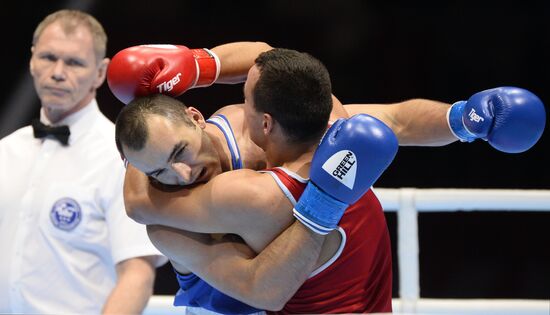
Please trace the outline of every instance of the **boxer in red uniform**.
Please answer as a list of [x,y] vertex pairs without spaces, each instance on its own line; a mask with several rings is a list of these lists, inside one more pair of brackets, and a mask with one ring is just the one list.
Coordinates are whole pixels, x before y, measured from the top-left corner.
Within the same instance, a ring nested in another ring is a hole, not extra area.
[[[185,242],[185,238],[191,236],[187,233],[171,233],[174,231],[168,231],[168,232],[156,229],[155,237],[159,240],[166,236],[164,244],[167,246],[164,249],[171,252],[169,256],[174,257],[174,260],[178,261],[179,260],[181,264],[188,266],[193,266],[199,275],[205,279],[229,294],[242,300],[254,305],[261,305],[251,300],[254,300],[249,296],[245,295],[241,295],[241,292],[236,292],[234,288],[231,288],[231,285],[235,282],[229,279],[238,279],[243,273],[242,273],[236,271],[240,269],[237,267],[229,267],[228,265],[227,256],[225,256],[223,262],[220,263],[222,268],[217,268],[216,271],[223,275],[223,276],[212,274],[207,274],[214,271],[212,268],[207,271],[201,270],[201,267],[208,266],[210,267],[215,264],[216,259],[216,255],[213,257],[208,255],[208,250],[199,246],[195,249],[199,251],[204,249],[204,251],[199,258],[203,258],[208,257],[207,260],[202,261],[202,264],[197,264],[197,260],[191,261],[185,261],[190,258],[182,255],[177,254],[185,251],[185,250],[189,251],[193,246],[193,244],[186,243]],[[265,140],[271,138],[267,137],[263,138],[261,135],[261,132],[265,132],[267,127],[271,126],[268,131],[269,133],[270,128],[275,128],[272,130],[278,130],[279,127],[284,125],[283,119],[279,120],[272,120],[264,121],[259,118],[266,117],[265,114],[272,115],[267,113],[273,111],[268,108],[268,110],[262,109],[258,111],[247,111],[248,115],[253,118],[246,120],[249,122],[249,126],[250,130],[256,132],[254,135],[251,134],[250,138],[260,145],[264,149],[266,150],[266,154],[269,162],[273,165],[278,165],[278,163],[284,163],[286,159],[281,159],[281,154],[292,152],[294,152],[292,148],[294,146],[287,147],[289,146],[284,147],[289,150],[281,150],[281,146],[276,146]],[[228,177],[230,175],[233,180],[232,184],[226,189],[226,193],[236,194],[235,190],[241,190],[240,183],[237,188],[235,183],[238,182],[237,177],[238,175],[231,174],[227,174],[227,176],[222,176],[219,180],[217,176],[212,182],[208,184],[211,188],[217,185],[226,180],[229,180]],[[241,235],[254,250],[258,251],[262,249],[261,245],[258,246],[258,241],[255,242],[256,237],[250,237],[250,235],[246,235],[246,228],[242,226],[238,226],[241,228],[235,228],[233,231],[236,233]],[[180,201],[182,201],[178,209],[181,211],[185,212],[185,205],[192,208],[198,204],[193,203],[189,203],[190,198],[189,197],[194,194],[186,194],[185,198],[181,198]],[[205,230],[209,230],[214,227],[203,226],[199,227],[191,225],[188,225],[183,228],[190,230],[196,230],[196,232],[204,232]],[[319,225],[325,228],[329,228],[334,227],[334,222],[325,225],[326,221],[322,220],[319,222],[312,222],[317,224],[311,226]],[[325,260],[323,264],[330,261],[331,258],[336,254],[339,247],[338,245],[336,250],[331,252],[333,255],[325,255]],[[253,224],[251,225],[262,223],[261,221],[252,222],[246,221],[250,219],[245,218],[247,217],[242,217],[242,222],[239,223],[245,224]],[[200,182],[200,180],[204,180],[204,176],[199,176],[197,177],[196,173],[192,173],[191,182],[192,182],[198,178]],[[176,227],[180,228],[183,226],[176,223],[182,223],[182,221],[174,222],[165,221],[167,226],[171,224],[175,225],[179,225]],[[297,216],[303,219],[303,217],[311,219],[311,215],[315,214],[307,211],[304,216]],[[243,198],[248,202],[254,202],[250,198],[253,194],[248,194]],[[134,154],[133,158],[129,160],[132,160],[136,161],[140,158]],[[190,190],[194,193],[199,194],[199,187],[195,190]],[[161,209],[162,214],[158,213],[159,216],[166,214],[165,209]],[[243,181],[244,185],[250,182],[250,178],[244,178],[248,181]],[[221,248],[217,247],[216,254],[220,255],[222,251],[218,250]],[[269,230],[270,226],[266,226],[266,234],[270,234],[268,230]],[[284,95],[288,94],[283,91],[283,93],[274,93],[276,94],[286,96]],[[258,94],[253,96],[254,102],[258,98]],[[338,233],[330,233],[333,235],[338,235],[341,237],[342,234]],[[315,133],[311,136],[314,138],[308,138],[309,141],[315,138]],[[280,82],[282,86],[287,87],[284,82]],[[178,245],[184,244],[184,242],[187,246],[179,247]],[[280,102],[265,102],[269,104],[278,103]],[[221,191],[216,191],[221,194],[225,193],[222,189]],[[244,208],[248,208],[246,204],[241,206]],[[160,209],[152,209],[153,213]],[[218,232],[227,232],[227,230],[221,230]],[[265,237],[261,235],[256,235],[260,238]],[[138,151],[137,153],[142,150],[137,149],[132,151]],[[323,311],[330,311],[326,307]],[[334,307],[334,305],[328,305],[327,307]],[[146,144],[145,149],[147,152],[148,148]],[[245,108],[247,108],[247,102],[245,102]],[[306,220],[302,222],[312,223]],[[342,244],[342,240],[340,240],[338,244]],[[304,172],[304,170],[299,168],[300,171]],[[248,82],[248,86],[253,84]],[[269,188],[269,183],[265,185]],[[270,191],[266,187],[265,191]],[[375,303],[373,304],[382,305],[379,303]],[[125,147],[125,153],[128,153]],[[160,244],[164,242],[161,239]],[[300,105],[299,101],[296,105]],[[303,116],[307,116],[307,114],[303,114]],[[265,207],[269,208],[269,204]],[[168,241],[170,245],[166,245]],[[272,287],[276,291],[276,287]],[[294,84],[293,86],[300,87]],[[218,196],[217,193],[213,195]],[[264,253],[262,252],[259,256],[260,256]],[[232,208],[226,205],[226,209],[227,207]],[[202,208],[201,211],[206,209]],[[269,219],[266,221],[271,222]],[[245,95],[246,93],[246,87],[245,89]],[[292,139],[286,139],[291,141]],[[277,151],[276,148],[280,148]],[[286,162],[289,162],[287,158]],[[240,218],[237,215],[236,218]],[[216,219],[220,219],[217,216]],[[228,270],[224,271],[224,268]],[[292,122],[290,125],[293,126]],[[250,96],[248,98],[250,101]],[[186,214],[181,214],[184,216]],[[269,307],[264,307],[269,309]],[[324,124],[326,125],[326,121]],[[181,176],[182,178],[185,176]],[[199,261],[202,259],[198,259]]]
[[[180,196],[187,207],[179,210],[189,213],[190,208],[204,216],[211,216],[210,223],[196,224],[196,219],[186,220],[185,229],[189,231],[216,233],[231,233],[239,235],[256,250],[260,251],[271,238],[281,232],[281,226],[286,227],[292,220],[291,204],[275,183],[270,175],[243,171],[244,172],[224,173],[231,176],[217,176],[205,185],[192,188],[192,193]],[[321,81],[312,85],[322,85],[313,90],[307,89],[300,90],[292,97],[304,102],[309,94],[313,96],[304,105],[302,110],[310,111],[314,108],[305,105],[318,106],[317,115],[310,115],[310,120],[314,123],[313,132],[304,133],[302,124],[289,128],[293,134],[288,150],[279,145],[277,150],[265,148],[270,164],[279,159],[281,164],[296,163],[294,167],[288,165],[289,168],[305,177],[308,177],[308,164],[321,136],[325,130],[332,107],[329,78],[325,68],[317,61],[307,55],[285,50],[274,50],[264,54],[265,67],[283,67],[286,63],[285,59],[292,61],[291,71],[280,73],[277,80],[284,81],[293,74],[311,77]],[[259,308],[277,310],[285,304],[283,303],[274,308],[255,303],[251,296],[245,293],[262,290],[237,291],[233,288],[228,290],[228,286],[237,286],[245,281],[231,280],[231,277],[239,276],[243,274],[238,267],[232,267],[227,259],[222,259],[220,268],[212,268],[220,258],[209,257],[209,252],[203,253],[193,247],[190,242],[178,238],[189,234],[180,234],[168,237],[173,240],[172,244],[178,244],[177,250],[168,246],[158,247],[170,257],[176,269],[181,273],[188,271],[180,267],[186,267],[200,277],[229,295]],[[338,229],[327,236],[320,258],[315,261],[313,267],[321,267],[331,263],[345,246],[342,240],[346,237]],[[355,189],[360,189],[361,193],[353,199],[346,199],[344,203],[351,203],[365,192],[389,163],[387,158],[381,169],[376,167],[374,161],[367,163],[358,163],[360,172],[364,172],[367,168],[378,169],[372,176],[357,176],[368,181],[365,187],[358,184]],[[121,136],[119,140],[124,153],[131,164],[140,164],[142,151],[130,148],[123,140],[127,137]],[[119,128],[121,121],[143,103],[144,98],[138,98],[124,108],[117,122]],[[391,305],[391,258],[387,257],[386,266],[390,273],[384,278],[390,289],[385,305]],[[394,151],[388,155],[391,162],[398,142],[389,128],[377,120],[377,124],[384,126],[386,131],[393,136]],[[152,237],[154,241],[167,236],[166,232],[154,227]],[[299,286],[293,286],[292,281],[286,281],[282,290],[290,292],[289,298]],[[216,311],[223,311],[212,303],[208,304],[190,304],[186,305],[202,306]],[[346,308],[350,311],[360,311],[364,305],[351,305]],[[287,142],[287,136],[278,132],[275,138],[279,141]],[[251,202],[250,196],[257,196],[253,199],[267,202],[260,206],[255,202]],[[282,157],[293,152],[303,157],[299,158]],[[330,307],[317,308],[310,311],[323,310],[331,313]],[[253,87],[252,83],[246,85],[247,94]],[[386,140],[379,142],[383,145],[388,145],[393,142]],[[262,191],[262,197],[255,194],[259,187]],[[337,129],[341,138],[346,133],[342,130]],[[180,291],[178,302],[186,296]],[[203,193],[215,189],[210,194],[213,199]],[[358,276],[357,280],[363,285],[365,280]],[[168,101],[153,97],[158,103]],[[389,253],[389,242],[386,242],[386,253]],[[273,70],[266,70],[266,73],[278,73]],[[363,147],[369,147],[361,142],[356,142]],[[335,220],[329,227],[334,226],[339,220]],[[255,135],[253,141],[259,139],[260,135]],[[219,203],[220,210],[213,209]],[[360,259],[357,261],[367,264],[365,260]],[[345,295],[341,294],[342,300],[346,300]],[[306,216],[312,213],[304,210]],[[313,268],[306,271],[306,277]],[[184,246],[185,250],[180,250],[179,246]],[[245,210],[249,215],[243,217]],[[318,221],[323,225],[326,220]],[[242,200],[237,205],[235,200]],[[385,225],[382,220],[382,226],[385,230]],[[211,274],[214,269],[217,275]],[[382,151],[377,148],[373,152]],[[194,146],[190,141],[188,146]],[[296,68],[297,64],[304,65]],[[238,208],[240,214],[235,213]],[[222,253],[218,248],[217,253]],[[211,272],[205,271],[206,267]],[[221,188],[222,192],[216,192]],[[190,292],[189,288],[184,292]],[[299,284],[303,282],[303,277]]]
[[[280,310],[302,283],[311,270],[330,266],[344,248],[351,248],[345,242],[347,232],[336,229],[327,236],[318,259],[305,274],[297,279],[285,281],[283,285],[270,285],[260,289],[238,291],[242,283],[252,287],[257,280],[245,281],[240,280],[247,272],[232,263],[218,245],[212,257],[212,251],[199,246],[188,232],[204,233],[209,231],[237,234],[256,251],[260,252],[271,240],[292,222],[292,204],[285,196],[269,174],[242,171],[228,172],[215,177],[206,184],[192,187],[189,193],[180,194],[177,201],[187,206],[177,208],[189,215],[186,220],[178,220],[178,228],[185,229],[187,233],[177,233],[171,230],[153,226],[151,235],[154,242],[160,244],[159,249],[169,256],[177,271],[183,273],[190,271],[230,296],[248,303],[255,307],[271,310]],[[309,177],[308,166],[321,137],[325,131],[332,108],[331,90],[328,74],[321,63],[307,55],[287,50],[272,50],[262,55],[264,62],[261,67],[266,68],[265,73],[273,73],[278,77],[272,85],[278,85],[292,95],[286,96],[304,102],[298,111],[316,112],[309,115],[309,128],[282,127],[284,123],[272,120],[275,134],[263,140],[261,134],[250,135],[253,141],[261,143],[269,163],[283,165],[304,177]],[[374,152],[382,151],[380,145],[394,146],[381,164],[369,156],[369,162],[363,162],[357,157],[357,169],[362,176],[357,176],[356,184],[352,184],[359,193],[334,204],[343,212],[349,203],[354,203],[373,183],[393,158],[398,141],[388,127],[376,119],[375,124],[383,126],[385,131],[393,137],[393,142],[385,139],[376,143],[376,149],[361,141],[355,144]],[[386,239],[375,240],[380,246],[360,247],[365,256],[372,257],[371,250],[377,248],[388,272],[379,278],[389,290],[380,295],[386,298],[384,303],[376,303],[377,311],[387,311],[391,304],[391,264],[389,243],[386,234]],[[125,136],[120,136],[119,140],[124,153],[131,164],[143,165],[141,153],[148,151],[149,147],[145,144],[144,150],[136,150],[126,145]],[[272,294],[282,290],[285,297],[284,302],[275,306],[257,303],[249,293],[260,294]],[[137,98],[124,108],[117,120],[117,125],[143,104],[156,99],[158,104],[169,101],[161,98]],[[312,79],[306,90],[294,84],[298,91],[288,90],[282,83],[292,76],[304,76]],[[330,220],[311,218],[312,212],[306,209],[301,213],[309,219],[309,224],[316,222],[333,230],[338,221],[332,212],[325,214]],[[340,292],[339,300],[343,302],[353,297],[353,303],[344,308],[351,312],[361,311],[367,307],[364,302],[357,304],[355,300],[364,294],[346,296],[344,292]],[[281,278],[287,269],[291,270],[295,262],[281,264],[282,271],[276,272],[272,267],[268,271],[275,275],[275,279]],[[219,312],[228,312],[208,300],[206,304],[185,304],[195,306],[200,306]],[[331,312],[332,305],[309,307],[309,312]],[[346,135],[344,124],[333,125],[341,140]],[[180,292],[178,301],[197,302],[184,295],[192,291],[187,289]],[[245,115],[253,116],[254,112],[248,110],[248,100],[252,101],[252,96],[248,96],[244,106]],[[249,80],[245,86],[245,94],[251,93],[255,82]],[[359,286],[365,286],[365,281],[375,278],[369,276],[357,278]],[[381,229],[387,233],[384,221],[374,220],[373,224],[381,224]],[[163,242],[163,238],[172,239],[170,247]],[[192,147],[196,145],[194,141],[186,140],[187,146]],[[319,302],[324,298],[322,294],[316,294],[315,299]],[[319,189],[330,190],[322,185],[318,185]],[[370,259],[380,264],[380,258]],[[288,61],[291,69],[284,69]],[[320,274],[321,279],[325,277],[326,271]],[[261,132],[262,128],[253,128],[257,132]],[[165,211],[159,208],[159,215]],[[325,139],[334,139],[329,135]],[[300,213],[298,206],[296,212]]]
[[[391,312],[392,281],[391,245],[382,208],[373,191],[369,190],[361,199],[346,210],[339,224],[338,231],[346,241],[331,261],[315,270],[279,313],[288,314],[308,313]],[[278,183],[283,190],[288,190],[292,195],[294,203],[299,199],[306,185],[307,181],[282,168],[275,168],[268,171],[278,178]]]

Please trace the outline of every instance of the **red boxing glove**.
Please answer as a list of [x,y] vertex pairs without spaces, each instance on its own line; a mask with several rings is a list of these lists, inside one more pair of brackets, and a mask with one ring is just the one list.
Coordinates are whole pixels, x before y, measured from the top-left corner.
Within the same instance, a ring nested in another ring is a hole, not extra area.
[[160,93],[176,97],[182,94],[190,88],[208,86],[214,83],[219,75],[220,65],[218,57],[207,49],[192,49],[179,45],[141,45],[124,49],[117,53],[112,59],[107,70],[107,79],[108,85],[113,94],[125,105],[136,97]]

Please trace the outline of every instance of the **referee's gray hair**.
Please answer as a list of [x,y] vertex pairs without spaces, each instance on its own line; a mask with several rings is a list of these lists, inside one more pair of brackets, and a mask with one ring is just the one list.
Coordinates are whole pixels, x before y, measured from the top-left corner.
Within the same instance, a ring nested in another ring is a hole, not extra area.
[[54,12],[47,16],[42,20],[34,31],[32,43],[33,47],[37,43],[45,28],[58,21],[66,34],[72,34],[78,26],[84,26],[89,30],[92,36],[94,45],[94,51],[98,62],[102,60],[106,56],[107,36],[102,25],[92,16],[90,14],[77,10],[69,10],[65,9]]

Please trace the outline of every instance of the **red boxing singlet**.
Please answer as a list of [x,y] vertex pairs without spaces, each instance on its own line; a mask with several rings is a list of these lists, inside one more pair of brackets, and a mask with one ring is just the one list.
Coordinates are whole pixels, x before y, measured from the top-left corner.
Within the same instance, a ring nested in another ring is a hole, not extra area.
[[[342,241],[340,248],[333,258],[312,273],[310,277],[299,289],[282,310],[273,314],[320,313],[379,313],[392,312],[392,274],[391,245],[385,217],[380,202],[370,188],[358,201],[346,210],[339,224]],[[274,177],[280,187],[294,204],[304,191],[307,181],[293,173],[282,168],[274,168],[266,171]]]

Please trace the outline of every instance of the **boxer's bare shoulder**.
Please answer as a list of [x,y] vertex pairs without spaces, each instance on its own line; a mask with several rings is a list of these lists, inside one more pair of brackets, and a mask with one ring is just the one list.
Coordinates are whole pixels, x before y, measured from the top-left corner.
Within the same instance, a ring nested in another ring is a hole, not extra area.
[[251,140],[247,125],[244,118],[244,104],[233,104],[222,107],[211,116],[222,115],[226,117],[232,129],[240,151],[240,153],[243,159],[243,167],[251,169],[258,170],[266,168],[266,161],[265,152]]

